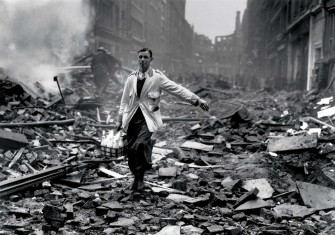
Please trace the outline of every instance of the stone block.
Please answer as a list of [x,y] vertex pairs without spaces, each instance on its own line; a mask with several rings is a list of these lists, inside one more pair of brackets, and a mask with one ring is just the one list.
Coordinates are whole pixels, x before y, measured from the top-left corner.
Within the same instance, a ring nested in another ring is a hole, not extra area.
[[176,177],[177,175],[177,168],[175,167],[169,167],[167,168],[160,168],[159,171],[159,176],[162,177]]

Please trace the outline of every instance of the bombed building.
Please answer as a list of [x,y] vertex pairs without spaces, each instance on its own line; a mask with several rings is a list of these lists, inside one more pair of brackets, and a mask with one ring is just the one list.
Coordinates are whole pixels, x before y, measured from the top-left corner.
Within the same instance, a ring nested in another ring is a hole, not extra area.
[[[335,102],[332,93],[335,79],[334,64],[334,24],[335,2],[330,0],[234,0],[230,1],[212,0],[43,0],[2,0],[0,6],[0,156],[0,234],[55,235],[59,234],[174,235],[269,235],[335,234]],[[226,16],[225,20],[205,24],[206,29],[215,29],[215,35],[201,30],[198,23],[188,15],[189,11],[198,12],[196,19],[211,20],[212,16]],[[232,5],[242,3],[243,9]],[[230,31],[220,31],[228,26]]]
[[276,88],[285,89],[290,88],[295,89],[308,90],[326,88],[332,79],[332,72],[333,64],[332,59],[333,31],[332,27],[333,21],[332,1],[321,1],[317,0],[313,1],[254,1],[250,0],[243,19],[243,37],[244,41],[243,46],[243,69],[241,72],[245,76],[250,77],[254,76],[262,86],[272,86]]

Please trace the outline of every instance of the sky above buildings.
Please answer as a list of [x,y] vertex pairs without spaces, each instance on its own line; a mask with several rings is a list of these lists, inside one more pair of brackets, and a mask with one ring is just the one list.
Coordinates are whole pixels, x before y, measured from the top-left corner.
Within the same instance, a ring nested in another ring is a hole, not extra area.
[[194,26],[194,31],[199,34],[203,34],[207,36],[214,42],[216,36],[221,36],[230,34],[234,32],[235,28],[235,22],[236,12],[239,11],[241,12],[241,22],[243,15],[248,0],[186,0],[186,18],[189,23]]

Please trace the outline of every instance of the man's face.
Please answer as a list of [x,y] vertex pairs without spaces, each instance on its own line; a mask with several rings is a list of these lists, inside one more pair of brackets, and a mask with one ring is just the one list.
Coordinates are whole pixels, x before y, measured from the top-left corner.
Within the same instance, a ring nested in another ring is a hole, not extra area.
[[138,60],[140,68],[140,69],[142,72],[146,72],[149,69],[151,61],[152,61],[152,58],[150,57],[150,53],[147,51],[143,52],[139,52],[138,55]]

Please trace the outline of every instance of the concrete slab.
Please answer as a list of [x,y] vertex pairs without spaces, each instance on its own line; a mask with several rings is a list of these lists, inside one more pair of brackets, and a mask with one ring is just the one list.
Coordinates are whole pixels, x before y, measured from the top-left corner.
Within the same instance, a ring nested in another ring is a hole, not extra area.
[[177,168],[175,167],[170,167],[166,168],[160,168],[158,173],[160,177],[176,177],[177,175]]
[[278,216],[286,218],[303,218],[314,213],[315,211],[315,210],[311,208],[307,208],[306,206],[294,205],[286,203],[277,206],[274,208],[273,209]]
[[204,231],[203,229],[195,227],[191,225],[189,225],[181,227],[181,230],[183,234],[188,235],[199,235],[203,233]]
[[111,223],[110,224],[111,227],[128,227],[134,224],[136,222],[133,219],[129,218],[120,218],[118,221]]
[[78,171],[67,174],[66,177],[65,177],[59,180],[62,182],[73,184],[80,185],[82,181],[82,178],[85,172],[85,170],[81,170],[83,171]]
[[165,227],[157,233],[154,234],[156,235],[178,235],[182,234],[180,232],[180,226],[172,225],[168,225]]
[[240,211],[247,210],[258,209],[268,207],[272,206],[271,205],[271,204],[265,201],[258,197],[258,198],[251,200],[250,200],[243,204],[239,206],[234,210],[236,211]]
[[331,188],[321,186],[314,184],[307,183],[305,182],[297,181],[296,183],[301,196],[305,205],[309,206],[314,209],[319,210],[330,209],[335,208],[335,190]]
[[122,211],[124,209],[123,204],[122,206],[119,202],[115,201],[111,201],[113,202],[108,202],[101,205],[101,206],[106,207],[114,211]]
[[274,190],[272,187],[265,178],[260,178],[262,179],[256,179],[244,181],[242,184],[242,188],[247,190],[249,191],[255,189],[253,188],[257,188],[259,191],[258,195],[257,195],[259,198],[266,199],[270,198],[274,192]]
[[275,139],[270,139],[268,145],[268,151],[271,152],[279,152],[292,150],[296,150],[307,149],[316,148],[317,144],[317,135],[315,134],[311,134],[313,135],[299,136],[286,137]]
[[236,188],[239,184],[240,186],[242,182],[240,179],[234,180],[230,177],[228,177],[224,179],[221,183],[222,187],[223,187],[228,190],[232,190]]
[[208,227],[207,228],[208,232],[211,234],[222,234],[224,231],[224,227],[220,225],[212,225]]
[[185,199],[184,202],[185,204],[197,206],[204,206],[208,205],[208,204],[210,200],[209,195],[205,195],[201,196],[193,198]]

